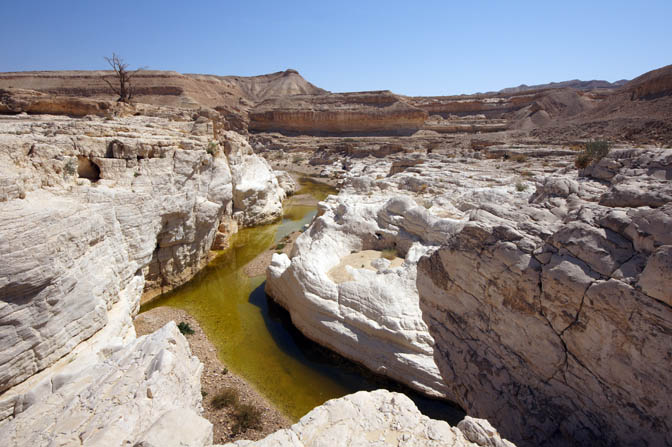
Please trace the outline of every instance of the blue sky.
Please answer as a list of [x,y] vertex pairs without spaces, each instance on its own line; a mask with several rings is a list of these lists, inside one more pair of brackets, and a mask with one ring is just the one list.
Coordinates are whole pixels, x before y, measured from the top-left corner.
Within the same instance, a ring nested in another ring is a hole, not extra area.
[[332,91],[354,91],[384,89],[407,95],[444,95],[496,90],[506,87],[580,78],[615,80],[635,77],[645,72],[672,63],[672,0],[631,2],[611,1],[426,1],[239,1],[202,1],[195,3],[164,1],[24,1],[2,0],[0,36],[0,71],[84,69],[106,69],[103,56],[116,52],[131,65],[187,73],[206,73],[224,75],[256,75],[294,68],[312,83]]

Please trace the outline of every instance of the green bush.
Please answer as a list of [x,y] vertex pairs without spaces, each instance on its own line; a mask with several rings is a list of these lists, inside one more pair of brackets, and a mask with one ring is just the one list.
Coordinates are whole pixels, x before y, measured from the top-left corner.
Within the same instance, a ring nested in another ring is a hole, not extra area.
[[578,155],[575,161],[575,166],[580,169],[588,167],[589,165],[597,162],[603,158],[609,153],[610,145],[608,141],[593,141],[585,143],[583,152]]
[[262,411],[250,404],[243,404],[238,406],[237,406],[234,416],[235,423],[232,429],[234,433],[239,433],[247,431],[249,429],[255,429],[261,427],[261,421]]
[[211,401],[212,406],[216,409],[221,409],[227,407],[233,406],[237,406],[239,402],[239,395],[237,390],[233,388],[227,388],[215,395]]
[[515,186],[516,186],[516,190],[519,192],[521,192],[527,189],[527,185],[519,181],[520,182],[517,182]]
[[592,141],[585,144],[585,152],[594,160],[598,161],[607,155],[610,149],[610,144],[606,141]]
[[215,141],[210,141],[206,149],[207,153],[214,156],[218,147],[218,143]]
[[177,326],[180,332],[184,335],[190,335],[194,334],[194,331],[187,322],[180,322]]

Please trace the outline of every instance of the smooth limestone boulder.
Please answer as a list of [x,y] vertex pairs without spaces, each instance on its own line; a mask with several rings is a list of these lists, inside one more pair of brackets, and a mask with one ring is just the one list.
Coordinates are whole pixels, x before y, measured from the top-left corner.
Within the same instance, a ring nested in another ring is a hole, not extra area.
[[274,254],[267,272],[266,292],[291,313],[293,323],[308,337],[380,374],[386,375],[430,395],[441,397],[445,395],[446,388],[434,362],[433,342],[420,312],[416,285],[416,266],[418,259],[460,225],[455,220],[435,218],[408,198],[367,197],[353,193],[334,196],[320,204],[319,216],[308,230],[297,239],[290,258],[283,254]]
[[237,441],[224,447],[308,447],[329,446],[338,447],[393,446],[426,447],[452,446],[457,447],[514,447],[513,444],[501,438],[498,432],[486,421],[467,417],[455,427],[451,427],[447,422],[434,420],[422,415],[409,398],[403,394],[390,392],[386,390],[378,390],[371,392],[359,392],[337,399],[333,399],[314,409],[289,429],[280,430],[259,441]]

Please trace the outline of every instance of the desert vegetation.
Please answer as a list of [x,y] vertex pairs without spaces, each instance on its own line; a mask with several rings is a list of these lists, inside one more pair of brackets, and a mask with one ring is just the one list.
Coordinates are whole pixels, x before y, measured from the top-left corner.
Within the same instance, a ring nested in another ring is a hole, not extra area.
[[575,166],[580,169],[585,168],[592,164],[597,162],[603,158],[609,153],[610,145],[608,141],[591,141],[584,144],[584,149],[577,157],[575,161]]

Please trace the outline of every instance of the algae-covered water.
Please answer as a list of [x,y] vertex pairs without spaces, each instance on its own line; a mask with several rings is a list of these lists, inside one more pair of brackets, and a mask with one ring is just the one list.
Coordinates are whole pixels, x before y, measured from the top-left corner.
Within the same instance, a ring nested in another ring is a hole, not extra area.
[[[287,313],[268,298],[264,291],[265,276],[250,278],[244,272],[245,265],[287,235],[311,221],[316,212],[316,206],[286,205],[282,222],[265,226],[241,230],[232,238],[231,246],[188,283],[153,300],[141,308],[141,312],[160,306],[171,306],[183,309],[195,317],[215,347],[222,362],[253,385],[277,407],[293,420],[297,420],[313,408],[327,400],[361,390],[370,390],[382,387],[380,378],[368,374],[361,369],[303,337],[292,325]],[[440,402],[420,397],[416,392],[410,395],[426,414],[456,423],[463,415],[460,410]],[[332,187],[303,178],[300,182],[301,189],[296,194],[309,194],[322,201],[328,194],[336,192]],[[399,387],[391,382],[385,387]]]

